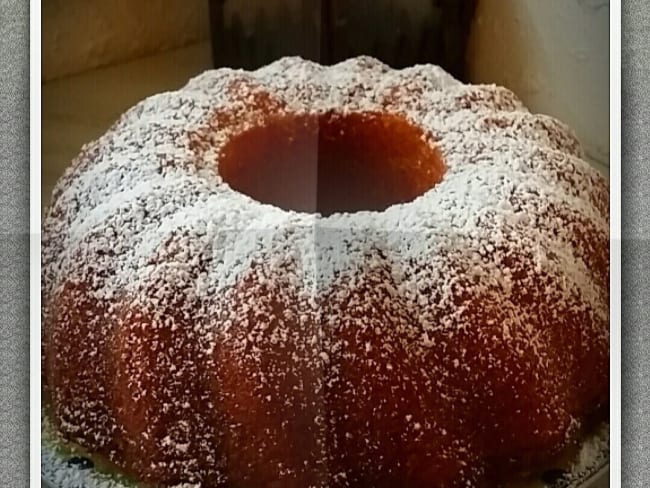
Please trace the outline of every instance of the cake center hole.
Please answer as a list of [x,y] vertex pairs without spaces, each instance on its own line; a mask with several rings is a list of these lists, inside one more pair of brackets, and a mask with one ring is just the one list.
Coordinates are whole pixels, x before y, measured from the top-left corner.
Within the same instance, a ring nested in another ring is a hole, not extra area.
[[394,204],[408,202],[423,194],[441,180],[446,168],[439,152],[426,139],[423,131],[400,116],[377,113],[353,113],[343,114],[331,112],[318,115],[285,115],[272,118],[260,126],[251,128],[233,137],[222,150],[219,168],[222,177],[233,189],[245,194],[260,202],[274,205],[286,210],[319,213],[325,216],[340,212],[353,212],[366,210],[381,211]]

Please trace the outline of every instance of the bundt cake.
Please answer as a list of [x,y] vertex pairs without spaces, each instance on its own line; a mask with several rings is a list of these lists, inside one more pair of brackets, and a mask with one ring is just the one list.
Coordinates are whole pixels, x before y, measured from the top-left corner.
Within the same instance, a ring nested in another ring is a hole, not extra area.
[[367,56],[327,67],[297,58],[285,58],[253,72],[223,69],[204,72],[178,91],[151,96],[125,113],[104,136],[84,148],[57,185],[42,225],[43,389],[49,414],[64,437],[111,461],[138,480],[162,486],[190,483],[203,487],[428,487],[489,486],[544,467],[608,414],[609,192],[606,180],[581,159],[581,147],[569,129],[551,117],[531,114],[509,90],[495,86],[462,84],[434,65],[394,70]]

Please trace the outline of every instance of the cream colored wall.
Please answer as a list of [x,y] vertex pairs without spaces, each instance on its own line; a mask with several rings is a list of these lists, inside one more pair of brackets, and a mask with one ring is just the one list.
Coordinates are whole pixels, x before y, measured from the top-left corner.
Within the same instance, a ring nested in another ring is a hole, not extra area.
[[550,113],[572,126],[586,148],[588,156],[604,164],[609,162],[609,0],[479,0],[468,52],[470,78],[475,82],[492,82],[506,86],[518,94],[533,111]]
[[80,72],[93,68],[131,59],[209,39],[208,0],[43,0],[42,5],[42,77],[45,81]]

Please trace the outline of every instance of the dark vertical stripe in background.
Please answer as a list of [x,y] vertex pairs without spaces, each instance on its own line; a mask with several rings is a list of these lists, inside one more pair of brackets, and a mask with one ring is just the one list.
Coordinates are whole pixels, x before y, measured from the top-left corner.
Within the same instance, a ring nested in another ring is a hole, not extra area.
[[215,66],[227,66],[255,69],[286,55],[297,55],[325,64],[331,64],[362,54],[373,56],[394,67],[399,68],[420,63],[431,63],[440,65],[459,79],[465,79],[465,53],[471,21],[475,10],[476,0],[423,0],[416,13],[396,0],[302,0],[291,5],[285,0],[210,0],[213,57]]
[[25,0],[0,0],[0,221],[0,485],[10,487],[28,487],[29,431],[29,100],[29,24],[28,20],[29,2]]

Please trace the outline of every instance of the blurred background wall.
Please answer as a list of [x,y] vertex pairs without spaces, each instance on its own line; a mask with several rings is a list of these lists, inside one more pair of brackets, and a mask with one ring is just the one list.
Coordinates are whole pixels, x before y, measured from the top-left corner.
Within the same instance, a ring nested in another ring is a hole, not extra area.
[[143,56],[192,44],[209,38],[208,0],[43,0],[42,5],[42,79],[46,81]]
[[609,165],[609,0],[480,0],[475,15],[467,55],[468,73],[471,81],[502,84],[512,90],[534,111],[553,115],[570,125],[576,132],[586,150],[588,157],[603,165]]

